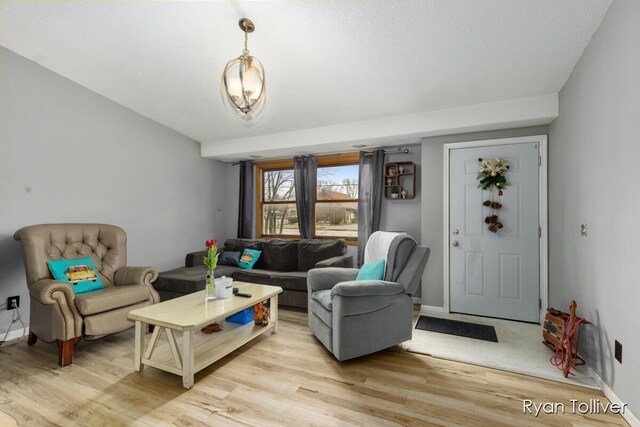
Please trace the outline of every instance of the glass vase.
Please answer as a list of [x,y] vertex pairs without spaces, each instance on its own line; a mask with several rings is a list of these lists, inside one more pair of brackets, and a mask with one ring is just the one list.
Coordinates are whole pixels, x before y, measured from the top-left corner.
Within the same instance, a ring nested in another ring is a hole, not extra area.
[[211,273],[207,275],[207,277],[205,287],[205,302],[214,300],[216,299],[215,294],[215,286],[214,275]]

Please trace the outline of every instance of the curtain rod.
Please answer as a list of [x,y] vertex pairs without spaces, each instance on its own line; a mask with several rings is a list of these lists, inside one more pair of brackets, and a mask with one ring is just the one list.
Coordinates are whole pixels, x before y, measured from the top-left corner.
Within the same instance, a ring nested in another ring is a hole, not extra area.
[[[384,155],[405,154],[409,154],[410,150],[406,148],[398,148],[395,150],[384,150]],[[343,154],[347,154],[342,152],[338,152],[336,153],[328,153],[321,155],[315,156],[313,157],[333,156]],[[363,150],[367,156],[372,155],[373,151],[371,150],[367,151]],[[233,166],[239,165],[239,161],[233,161],[229,163]],[[258,160],[251,160],[250,163],[254,164]],[[278,159],[266,159],[263,161],[276,160],[280,160]]]
[[397,148],[399,149],[391,150],[384,150],[384,154],[409,154],[409,149],[407,148]]
[[385,150],[384,153],[387,154],[408,154],[410,153],[409,149],[405,149],[399,148],[395,150]]
[[[404,148],[399,148],[395,150],[384,150],[384,154],[386,155],[403,154],[408,154],[410,153],[409,149]],[[366,150],[365,155],[369,155],[367,156],[373,155],[373,151],[367,151]]]

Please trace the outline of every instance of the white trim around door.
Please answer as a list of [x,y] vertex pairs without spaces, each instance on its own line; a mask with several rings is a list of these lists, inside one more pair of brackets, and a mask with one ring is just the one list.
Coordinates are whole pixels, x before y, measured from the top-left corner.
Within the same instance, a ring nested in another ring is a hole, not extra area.
[[539,249],[540,269],[540,318],[538,322],[542,323],[548,307],[548,206],[547,183],[548,168],[547,135],[537,135],[532,136],[451,143],[444,144],[443,168],[444,172],[443,180],[444,202],[444,228],[443,232],[444,252],[444,311],[448,313],[450,309],[450,256],[449,252],[450,244],[449,190],[450,172],[450,152],[454,149],[527,143],[538,143],[540,160],[539,183],[539,197],[540,241]]

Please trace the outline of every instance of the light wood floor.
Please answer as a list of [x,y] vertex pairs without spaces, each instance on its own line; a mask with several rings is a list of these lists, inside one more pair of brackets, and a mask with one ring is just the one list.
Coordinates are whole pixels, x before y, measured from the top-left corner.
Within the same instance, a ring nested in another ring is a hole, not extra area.
[[[192,390],[183,389],[180,377],[147,367],[141,374],[133,372],[133,335],[132,330],[95,342],[80,342],[76,348],[75,364],[64,368],[57,366],[56,346],[40,342],[29,348],[26,343],[0,348],[0,425],[40,426],[55,425],[110,426],[123,425],[183,426],[286,425],[552,425],[626,425],[622,417],[611,415],[570,415],[570,398],[585,401],[592,398],[606,400],[600,392],[539,379],[397,351],[387,351],[339,364],[309,332],[304,312],[280,309],[280,332],[259,339],[197,374]],[[538,418],[522,414],[522,402],[525,398],[540,402],[564,402],[568,410],[565,415],[542,415]]]

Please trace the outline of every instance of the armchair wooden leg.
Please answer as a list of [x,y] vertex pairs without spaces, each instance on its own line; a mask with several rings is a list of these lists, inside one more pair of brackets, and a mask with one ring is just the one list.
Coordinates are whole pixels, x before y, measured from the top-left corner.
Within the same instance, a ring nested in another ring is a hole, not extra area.
[[64,340],[66,341],[57,340],[59,351],[59,356],[58,361],[60,366],[64,367],[69,365],[73,363],[73,357],[74,347],[76,343],[80,340],[80,337]]
[[29,333],[28,341],[27,342],[29,346],[34,345],[37,341],[38,338],[36,334],[32,332]]

